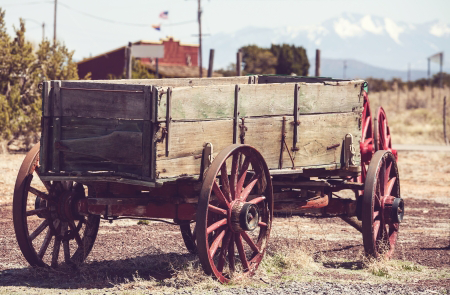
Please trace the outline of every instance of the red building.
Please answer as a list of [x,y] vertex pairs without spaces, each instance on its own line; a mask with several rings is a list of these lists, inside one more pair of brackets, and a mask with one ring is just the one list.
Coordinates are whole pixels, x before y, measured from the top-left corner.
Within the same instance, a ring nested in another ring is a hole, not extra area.
[[[184,44],[170,37],[166,39],[161,39],[159,42],[142,40],[132,43],[136,45],[164,45],[164,58],[160,58],[158,64],[158,70],[161,78],[190,77],[198,77],[199,73],[198,63],[199,49],[198,45],[194,44]],[[126,55],[125,55],[126,45],[117,49],[78,62],[78,74],[81,79],[91,72],[91,79],[96,80],[113,78],[120,78],[124,72]],[[155,64],[155,60],[147,58],[141,58],[141,62],[148,68],[150,72],[154,73],[156,69]],[[203,68],[204,74],[206,78],[206,70]]]

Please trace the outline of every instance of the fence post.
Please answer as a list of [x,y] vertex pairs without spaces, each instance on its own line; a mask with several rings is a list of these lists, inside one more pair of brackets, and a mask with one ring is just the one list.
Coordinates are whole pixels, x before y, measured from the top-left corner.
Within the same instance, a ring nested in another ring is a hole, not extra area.
[[237,53],[236,70],[236,74],[237,76],[241,76],[242,74],[241,70],[242,56],[242,52],[239,50]]
[[444,140],[446,145],[449,145],[449,141],[447,137],[446,126],[446,96],[444,96],[443,109],[443,124]]

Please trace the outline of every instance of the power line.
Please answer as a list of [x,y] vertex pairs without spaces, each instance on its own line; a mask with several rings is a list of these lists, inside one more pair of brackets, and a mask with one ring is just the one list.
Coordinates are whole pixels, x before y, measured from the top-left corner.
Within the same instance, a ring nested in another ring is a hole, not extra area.
[[[123,22],[110,19],[97,16],[77,9],[71,7],[66,4],[59,2],[59,4],[67,9],[71,10],[83,15],[102,21],[114,24],[131,26],[140,27],[150,27],[153,25],[151,24],[143,24]],[[197,22],[197,20],[193,20],[189,21],[185,21],[183,22],[165,25],[166,26],[171,26],[182,25],[184,24]]]
[[1,5],[6,7],[10,6],[8,7],[15,6],[26,5],[30,5],[46,3],[53,3],[53,1],[48,1],[48,0],[46,1],[34,1],[18,3],[5,4]]

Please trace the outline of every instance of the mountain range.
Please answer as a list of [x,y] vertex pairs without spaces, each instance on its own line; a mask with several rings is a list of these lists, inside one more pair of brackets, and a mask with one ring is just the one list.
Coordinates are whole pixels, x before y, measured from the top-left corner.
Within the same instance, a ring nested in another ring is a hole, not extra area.
[[[437,20],[421,24],[415,24],[395,21],[390,18],[349,13],[345,13],[320,24],[294,27],[269,28],[247,27],[232,33],[218,33],[204,39],[204,48],[215,48],[215,58],[214,65],[215,69],[227,67],[230,63],[235,63],[237,50],[243,46],[253,44],[263,47],[268,47],[272,44],[286,43],[305,47],[309,59],[314,59],[316,49],[320,49],[322,58],[321,67],[322,76],[328,75],[326,68],[340,68],[340,76],[343,76],[343,60],[347,60],[347,67],[348,77],[352,78],[356,75],[361,78],[365,78],[369,75],[379,78],[401,77],[406,80],[406,71],[409,63],[412,70],[411,79],[426,77],[427,63],[427,57],[442,51],[450,54],[450,25],[444,23]],[[439,69],[439,64],[432,63],[432,73],[436,73]],[[209,52],[205,50],[202,59],[207,60]],[[444,70],[449,70],[450,68],[444,64]],[[312,64],[310,74],[314,73]],[[334,74],[337,70],[329,73]]]

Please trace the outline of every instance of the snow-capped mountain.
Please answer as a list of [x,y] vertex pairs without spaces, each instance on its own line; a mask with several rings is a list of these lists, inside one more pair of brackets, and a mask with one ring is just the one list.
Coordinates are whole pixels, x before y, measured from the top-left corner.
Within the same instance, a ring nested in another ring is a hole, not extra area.
[[[294,27],[272,28],[262,28],[248,27],[232,33],[219,33],[204,39],[205,49],[215,48],[215,69],[222,68],[235,61],[236,51],[242,46],[254,44],[268,48],[271,44],[287,43],[305,47],[309,58],[314,58],[316,48],[321,49],[321,58],[334,59],[354,59],[378,67],[400,71],[406,71],[409,62],[413,70],[427,70],[427,57],[441,51],[450,54],[450,25],[438,21],[434,21],[422,24],[413,24],[402,22],[397,22],[392,19],[374,16],[346,13],[317,25]],[[432,71],[437,72],[439,65],[432,64]],[[204,60],[207,60],[208,51],[204,49]]]

